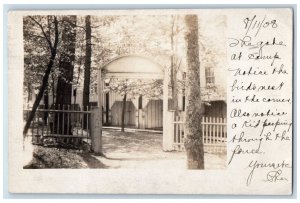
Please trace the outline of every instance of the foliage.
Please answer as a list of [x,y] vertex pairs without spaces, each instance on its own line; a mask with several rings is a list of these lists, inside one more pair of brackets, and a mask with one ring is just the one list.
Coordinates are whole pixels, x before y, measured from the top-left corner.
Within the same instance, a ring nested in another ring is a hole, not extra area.
[[24,47],[24,88],[25,92],[30,91],[30,88],[34,87],[34,90],[38,90],[42,82],[42,80],[49,58],[50,53],[51,51],[49,47],[46,39],[42,32],[41,27],[35,22],[37,22],[44,26],[42,27],[44,30],[48,29],[47,36],[54,32],[50,21],[52,17],[48,16],[28,16],[23,18],[23,33],[24,41],[23,39]]
[[129,98],[133,98],[137,97],[141,95],[151,99],[156,99],[161,98],[161,96],[163,92],[163,85],[162,80],[148,79],[149,80],[141,79],[111,79],[108,84],[104,89],[104,92],[112,91],[116,92],[122,96],[124,96],[126,93]]
[[[65,55],[69,54],[62,44],[62,33],[65,28],[71,23],[63,19],[63,16],[46,16],[41,15],[37,16],[27,16],[23,18],[23,26],[24,60],[24,92],[28,92],[28,88],[33,87],[38,90],[42,84],[42,79],[45,73],[51,52],[51,48],[49,47],[49,43],[53,43],[55,35],[55,32],[53,22],[53,17],[57,18],[58,24],[58,35],[59,40],[58,44],[56,48],[56,58],[50,72],[49,81],[47,85],[47,90],[52,89],[56,85],[56,81],[58,77],[63,75],[59,68],[59,62],[61,58]],[[72,85],[73,81],[69,81],[65,78],[61,78]]]
[[[90,89],[96,86],[97,80],[97,70],[117,56],[137,53],[137,54],[151,57],[165,68],[173,67],[169,59],[173,56],[175,66],[177,66],[175,73],[183,74],[186,70],[186,57],[185,53],[186,47],[184,36],[186,29],[184,21],[184,16],[162,15],[110,15],[101,15],[97,16],[91,16],[92,40],[91,44],[92,48],[91,79]],[[40,86],[50,52],[47,45],[47,41],[42,34],[41,27],[34,22],[29,15],[24,20],[24,89],[26,93],[29,87],[33,87],[37,90]],[[209,31],[201,21],[199,24],[199,49],[202,67],[209,64],[215,67],[222,62],[218,56],[225,54],[220,39],[211,36]],[[85,16],[77,16],[76,35],[76,51],[75,55],[73,80],[68,82],[79,89],[83,84],[83,79],[85,55]],[[49,38],[53,40],[53,31],[54,27],[51,23],[53,16],[33,16],[34,19],[41,24]],[[49,79],[48,89],[56,88],[56,79],[63,74],[58,69],[58,60],[56,60],[51,71]],[[211,20],[211,26],[217,27],[222,31],[225,22],[224,18],[218,17]],[[185,84],[182,78],[178,77],[176,83],[178,87],[178,92],[184,89]],[[63,16],[57,16],[59,23],[59,32],[61,36],[63,25]],[[59,59],[64,51],[59,42],[57,50],[57,59]]]

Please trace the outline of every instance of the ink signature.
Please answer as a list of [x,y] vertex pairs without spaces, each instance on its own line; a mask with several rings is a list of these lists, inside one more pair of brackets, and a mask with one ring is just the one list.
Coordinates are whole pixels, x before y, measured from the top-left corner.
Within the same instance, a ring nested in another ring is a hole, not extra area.
[[280,169],[278,170],[274,170],[270,171],[267,173],[267,177],[266,182],[270,182],[283,181],[287,181],[287,178],[283,177],[282,176],[282,170]]

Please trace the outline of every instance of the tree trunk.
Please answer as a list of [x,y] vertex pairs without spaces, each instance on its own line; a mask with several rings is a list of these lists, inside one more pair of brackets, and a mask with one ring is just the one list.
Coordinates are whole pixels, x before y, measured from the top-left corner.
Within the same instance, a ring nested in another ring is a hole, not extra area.
[[[61,48],[62,52],[59,64],[60,75],[58,77],[56,97],[56,109],[67,109],[67,105],[71,105],[72,95],[72,86],[75,55],[76,31],[75,26],[76,28],[76,16],[64,16],[63,19],[62,41]],[[70,123],[68,125],[68,118],[61,113],[56,113],[54,119],[54,134],[72,135],[72,127]]]
[[109,125],[109,95],[110,97],[109,92],[107,92],[106,95],[106,109],[105,107],[106,115],[106,125]]
[[177,69],[176,65],[174,61],[174,56],[172,56],[172,58],[171,63],[172,61],[171,67],[172,65],[171,72],[171,79],[172,93],[173,107],[173,111],[174,109],[176,113],[178,109],[178,94],[177,87],[178,89],[177,84]]
[[74,107],[76,105],[77,93],[77,88],[75,89],[73,89],[73,95],[74,99],[73,103]]
[[54,63],[55,58],[57,53],[58,35],[59,35],[58,30],[58,22],[55,16],[54,18],[55,34],[54,38],[54,42],[53,47],[50,47],[51,51],[51,55],[49,59],[49,61],[43,77],[41,86],[40,87],[39,92],[33,105],[32,111],[31,111],[24,127],[23,134],[23,136],[27,136],[26,135],[33,119],[35,115],[36,111],[43,96],[44,92],[48,85],[49,76]]
[[[49,97],[48,90],[47,88],[44,94],[44,109],[49,109]],[[49,112],[45,111],[44,114],[43,121],[44,119],[44,124],[47,125],[47,121]]]
[[187,105],[185,119],[185,131],[186,135],[185,146],[187,154],[187,165],[188,169],[204,169],[204,148],[202,138],[202,134],[201,117],[202,119],[201,110],[200,83],[200,68],[199,55],[198,32],[198,19],[196,15],[186,15],[185,20],[187,27],[186,39],[187,45],[187,74],[186,93]]
[[[30,83],[27,84],[28,92],[27,105],[28,105],[30,100],[31,100],[31,96],[32,92]],[[29,106],[27,106],[27,107],[28,107]]]
[[171,80],[172,98],[172,109],[176,111],[174,112],[177,113],[178,107],[178,99],[177,82],[177,73],[178,69],[175,59],[175,55],[176,51],[175,46],[176,48],[177,44],[175,44],[175,35],[178,34],[178,27],[177,22],[176,20],[177,16],[172,16],[172,20],[171,33],[170,38],[171,36],[171,48],[172,52],[171,59]]
[[[89,15],[85,17],[86,29],[86,47],[85,62],[84,79],[83,98],[83,106],[84,110],[87,110],[87,107],[89,107],[90,86],[90,82],[91,62],[91,51],[92,53],[91,46],[91,28],[90,17]],[[85,115],[84,118],[84,124],[83,128],[86,129],[87,127],[87,115]]]
[[55,103],[55,77],[53,73],[52,78],[52,105],[56,104]]
[[122,105],[123,103],[122,112],[121,120],[122,118],[121,123],[121,131],[124,132],[125,124],[125,119],[126,105],[126,100],[127,94],[124,94],[123,100]]

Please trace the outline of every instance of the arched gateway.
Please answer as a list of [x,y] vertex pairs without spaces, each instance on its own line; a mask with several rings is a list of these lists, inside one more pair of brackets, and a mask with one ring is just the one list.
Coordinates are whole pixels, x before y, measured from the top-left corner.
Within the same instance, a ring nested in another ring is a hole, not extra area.
[[164,69],[163,67],[154,61],[146,57],[134,55],[128,55],[126,56],[122,56],[114,59],[100,68],[99,67],[98,74],[98,112],[99,110],[98,126],[99,132],[94,139],[95,144],[94,151],[97,153],[101,153],[102,149],[102,143],[101,139],[102,135],[102,118],[102,109],[103,93],[103,82],[105,79],[114,78],[143,79],[163,79],[163,151],[169,151],[173,149],[173,137],[170,129],[172,125],[172,119],[168,111],[168,89],[169,77],[168,70]]

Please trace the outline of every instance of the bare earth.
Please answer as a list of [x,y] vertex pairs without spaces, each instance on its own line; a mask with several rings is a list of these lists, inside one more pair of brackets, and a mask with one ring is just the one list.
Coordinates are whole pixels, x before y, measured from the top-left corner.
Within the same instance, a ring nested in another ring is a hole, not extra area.
[[[104,130],[103,133],[103,151],[107,158],[93,156],[104,164],[108,168],[143,168],[141,169],[161,168],[173,166],[179,169],[186,169],[186,152],[166,152],[162,151],[162,134],[146,132],[124,132],[109,130]],[[205,153],[205,169],[222,169],[226,168],[226,154],[213,154]]]

